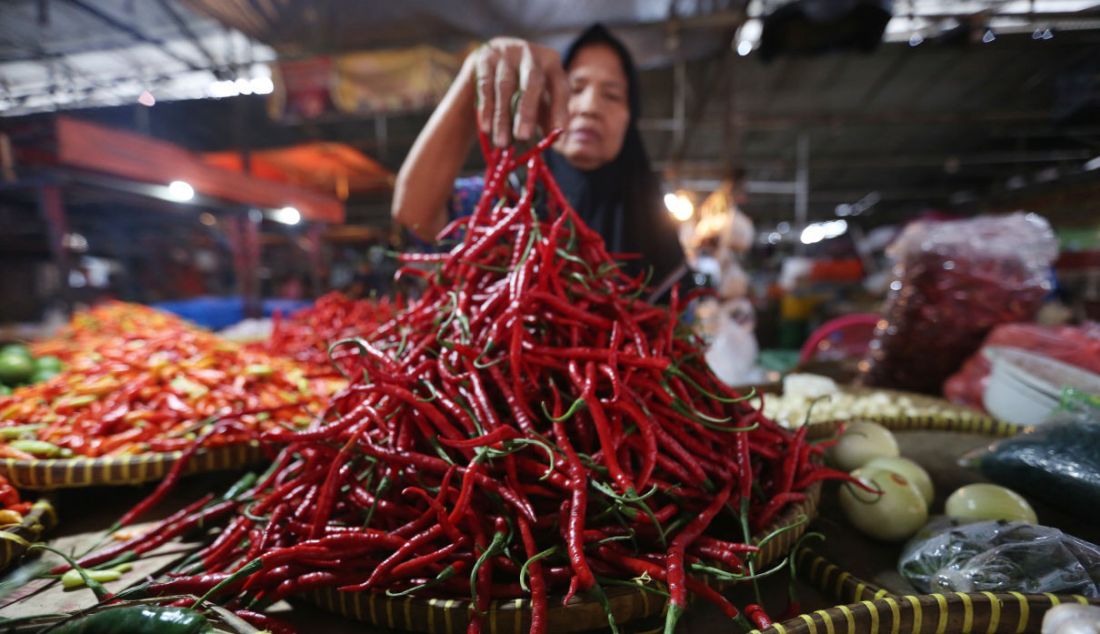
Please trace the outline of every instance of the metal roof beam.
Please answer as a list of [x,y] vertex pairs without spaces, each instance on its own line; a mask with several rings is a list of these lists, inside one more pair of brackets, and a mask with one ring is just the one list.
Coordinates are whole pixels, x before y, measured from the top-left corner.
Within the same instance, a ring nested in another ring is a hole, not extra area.
[[166,55],[184,64],[191,70],[197,71],[204,70],[204,67],[185,57],[179,55],[171,51],[163,40],[147,35],[130,25],[116,18],[97,7],[89,5],[85,0],[65,0],[71,5],[81,10],[113,28],[129,35],[138,40],[155,46]]
[[201,41],[187,23],[171,4],[170,0],[158,0],[163,12],[167,14],[175,24],[177,28],[192,44],[206,60],[210,67],[218,67],[218,63],[210,51],[203,45]]
[[[814,169],[917,169],[943,167],[948,160],[956,159],[960,169],[969,166],[987,166],[1085,161],[1095,156],[1095,152],[1090,150],[1052,150],[1053,151],[995,152],[968,154],[953,156],[946,154],[916,155],[866,155],[845,157],[841,156],[823,157],[819,154],[808,163]],[[687,178],[717,177],[722,175],[724,165],[720,157],[710,160],[694,160],[671,163],[667,161],[655,162],[654,169],[676,168],[677,173]],[[771,168],[793,170],[796,162],[789,157],[773,155],[743,155],[739,158],[744,166],[765,165]]]

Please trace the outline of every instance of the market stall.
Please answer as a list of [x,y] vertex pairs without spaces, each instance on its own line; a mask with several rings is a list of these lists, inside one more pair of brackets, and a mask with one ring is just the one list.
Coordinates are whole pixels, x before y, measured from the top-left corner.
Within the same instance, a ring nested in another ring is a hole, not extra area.
[[[625,275],[561,195],[534,148],[490,153],[490,187],[449,254],[401,256],[407,272],[428,279],[421,298],[400,309],[333,298],[276,325],[267,350],[309,362],[308,369],[229,344],[154,311],[120,303],[79,316],[65,333],[36,347],[66,364],[58,375],[3,398],[6,476],[19,487],[48,489],[164,479],[89,549],[87,535],[56,572],[75,571],[100,601],[89,620],[118,609],[101,583],[119,581],[150,554],[167,566],[138,573],[150,579],[120,592],[130,600],[185,594],[227,600],[237,618],[267,628],[262,610],[285,600],[304,600],[347,617],[403,630],[449,632],[455,623],[547,631],[584,630],[659,618],[670,632],[693,600],[710,602],[726,619],[765,630],[780,614],[801,612],[796,590],[736,607],[720,590],[780,573],[814,579],[829,560],[804,543],[826,487],[824,526],[836,521],[836,495],[845,527],[826,549],[850,567],[853,531],[887,543],[905,540],[923,527],[937,498],[927,470],[898,456],[898,441],[872,418],[898,428],[1013,436],[1019,428],[973,411],[895,392],[858,392],[820,423],[811,414],[816,399],[845,395],[826,379],[790,377],[781,396],[732,389],[715,378],[703,359],[701,341],[677,324],[681,303],[675,290],[669,308],[644,303],[640,281]],[[972,558],[997,542],[980,531],[1036,524],[1030,503],[1008,489],[976,483],[947,497],[948,536],[973,528]],[[982,567],[944,585],[939,576],[970,560],[931,551],[926,576],[905,573],[921,542],[909,544],[898,568],[917,591],[859,581],[851,600],[950,588],[966,599],[964,619],[974,619],[973,579],[990,575]],[[1026,583],[991,579],[975,614],[994,629],[1002,600],[989,590],[1019,593],[1021,606],[1035,603],[1019,590],[1086,597],[1095,590],[1090,575],[1025,570]],[[134,522],[178,495],[177,481],[190,470],[241,468],[265,457],[272,465],[190,502],[149,529],[135,531]],[[31,596],[51,597],[50,582],[34,582],[17,592],[12,608],[24,614]],[[1090,569],[1096,547],[1069,536],[1068,559]],[[895,600],[890,623],[920,618],[944,599],[935,605],[912,599],[904,617]],[[531,212],[536,190],[550,199],[551,216],[542,220]],[[263,449],[219,459],[213,452],[242,443]],[[1092,484],[1054,468],[1050,477],[1087,490]],[[513,195],[504,185],[512,171],[522,173],[526,188]],[[842,572],[833,591],[842,598],[856,572]],[[1092,448],[1073,455],[1087,470]],[[879,621],[881,606],[867,604],[868,618]],[[159,560],[165,546],[175,550],[179,560]]]
[[[632,5],[566,9],[547,3],[406,7],[283,2],[261,9],[200,1],[20,3],[9,22],[44,37],[25,52],[60,68],[87,63],[79,46],[100,47],[97,56],[142,54],[150,67],[134,106],[124,79],[71,97],[98,107],[60,115],[33,112],[69,104],[52,95],[1,97],[0,158],[0,219],[16,219],[0,250],[21,282],[0,281],[12,304],[0,303],[0,632],[67,632],[468,632],[1079,634],[1100,629],[1100,329],[1095,321],[1100,226],[1087,198],[1100,174],[1087,89],[1095,26],[1095,6],[994,3],[975,9],[917,0],[904,11],[887,2],[679,3],[665,12]],[[102,42],[65,48],[49,29],[106,27]],[[210,80],[195,99],[185,81]],[[498,25],[525,36],[496,39]]]

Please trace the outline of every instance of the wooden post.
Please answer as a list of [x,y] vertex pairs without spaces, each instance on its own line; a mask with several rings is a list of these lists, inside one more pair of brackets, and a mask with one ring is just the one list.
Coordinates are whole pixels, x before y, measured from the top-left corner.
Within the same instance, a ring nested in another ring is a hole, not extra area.
[[262,303],[258,272],[260,267],[259,228],[260,220],[253,218],[260,213],[256,210],[250,210],[246,213],[235,216],[227,225],[227,232],[230,239],[238,288],[243,304],[245,317],[262,317]]
[[322,224],[318,223],[312,223],[307,230],[306,237],[310,247],[309,260],[310,258],[311,287],[311,293],[313,297],[318,297],[324,292],[324,281],[322,278],[322,273],[324,266],[324,260],[322,235],[324,228]]
[[66,310],[71,310],[73,306],[71,290],[69,283],[69,278],[71,267],[70,259],[64,241],[68,228],[63,199],[60,187],[56,184],[42,185],[38,191],[38,202],[39,210],[46,222],[49,246],[59,272],[59,278],[60,298]]

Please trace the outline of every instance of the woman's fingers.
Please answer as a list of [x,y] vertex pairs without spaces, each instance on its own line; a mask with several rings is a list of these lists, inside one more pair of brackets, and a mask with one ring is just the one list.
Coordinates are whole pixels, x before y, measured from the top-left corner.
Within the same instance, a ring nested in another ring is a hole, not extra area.
[[511,104],[512,98],[517,88],[517,66],[509,60],[509,55],[503,53],[497,61],[494,80],[495,84],[495,100],[493,112],[493,142],[498,147],[505,147],[510,143],[511,120]]
[[496,38],[477,52],[476,63],[477,125],[482,132],[489,135],[494,145],[502,148],[514,139],[528,141],[534,134],[537,123],[541,123],[548,130],[566,125],[567,117],[568,86],[558,53],[552,49],[513,38]]
[[534,131],[537,115],[545,84],[545,72],[537,63],[530,47],[523,47],[519,69],[519,81],[520,95],[514,122],[514,135],[516,139],[525,141],[529,139]]
[[495,71],[500,55],[492,46],[483,46],[477,55],[476,62],[477,119],[479,130],[484,134],[491,135],[493,123],[493,115],[495,108]]
[[549,106],[550,124],[546,132],[559,128],[565,128],[568,122],[568,112],[569,88],[567,76],[560,62],[555,59],[555,63],[547,67],[546,80],[546,91],[549,97]]

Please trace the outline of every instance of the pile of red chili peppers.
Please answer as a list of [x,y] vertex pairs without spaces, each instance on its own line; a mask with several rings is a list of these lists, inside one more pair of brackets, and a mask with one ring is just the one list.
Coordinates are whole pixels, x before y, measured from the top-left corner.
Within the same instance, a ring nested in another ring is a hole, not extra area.
[[296,363],[247,350],[194,327],[157,317],[152,324],[129,323],[125,329],[97,329],[89,333],[76,326],[64,340],[67,346],[79,342],[82,351],[67,356],[67,369],[48,381],[19,388],[9,396],[0,397],[0,457],[24,459],[137,454],[191,449],[215,421],[219,424],[218,432],[202,439],[205,447],[256,440],[264,431],[287,428],[304,429],[323,408],[328,396],[344,383],[325,379],[310,379]]
[[391,319],[397,313],[397,304],[385,298],[379,300],[369,299],[353,300],[339,292],[333,292],[318,298],[313,305],[284,318],[277,314],[273,319],[273,329],[269,339],[248,345],[253,349],[273,355],[288,357],[308,366],[310,376],[338,376],[338,372],[331,361],[328,354],[330,345],[334,342],[352,337],[367,337],[379,325]]
[[[484,149],[489,165],[484,194],[473,216],[453,222],[443,233],[459,242],[446,254],[405,256],[406,262],[432,263],[424,296],[366,338],[337,343],[332,356],[352,380],[309,431],[270,431],[264,438],[287,445],[267,473],[234,500],[204,498],[118,551],[228,517],[217,537],[153,591],[201,593],[222,582],[220,593],[230,606],[254,611],[282,598],[324,587],[402,595],[470,599],[469,632],[484,630],[491,600],[530,599],[530,632],[546,632],[550,601],[568,602],[576,593],[605,601],[604,586],[622,584],[668,596],[666,631],[671,633],[691,594],[712,602],[733,619],[740,611],[701,579],[743,580],[752,574],[754,552],[749,536],[766,528],[814,482],[837,475],[810,460],[822,449],[766,420],[752,396],[739,394],[717,380],[704,363],[702,344],[677,319],[681,303],[674,293],[671,309],[644,303],[642,282],[623,275],[601,240],[569,207],[539,155],[552,138],[525,153]],[[714,536],[707,531],[719,517],[739,529]]]

